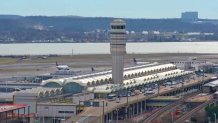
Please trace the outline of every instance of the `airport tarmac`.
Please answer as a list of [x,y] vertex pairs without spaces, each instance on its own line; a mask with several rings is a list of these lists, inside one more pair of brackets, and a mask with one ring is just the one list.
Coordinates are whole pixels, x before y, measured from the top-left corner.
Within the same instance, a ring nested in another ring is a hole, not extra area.
[[[55,64],[56,60],[59,64],[64,65],[68,65],[72,71],[78,71],[91,72],[91,67],[95,67],[93,68],[97,71],[100,71],[107,70],[111,69],[111,55],[109,54],[101,54],[97,55],[84,55],[62,56],[35,56],[5,57],[0,57],[0,78],[4,78],[28,76],[32,76],[41,75],[53,72],[57,70]],[[129,54],[125,55],[125,66],[132,66],[134,65],[133,58],[135,58],[140,62],[150,62],[169,63],[170,61],[177,60],[186,60],[191,57],[195,57],[199,60],[208,60],[216,63],[218,60],[218,54],[192,54],[186,53],[188,54],[180,53],[164,53],[162,54]]]

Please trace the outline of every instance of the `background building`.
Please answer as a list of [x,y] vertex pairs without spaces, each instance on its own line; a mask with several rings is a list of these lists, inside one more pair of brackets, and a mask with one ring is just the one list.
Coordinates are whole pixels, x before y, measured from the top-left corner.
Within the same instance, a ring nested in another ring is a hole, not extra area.
[[199,21],[198,20],[198,12],[183,12],[181,16],[181,20],[184,22],[190,22],[191,23]]
[[61,123],[60,122],[65,120],[67,118],[71,116],[76,115],[76,108],[77,108],[75,104],[69,103],[52,103],[48,102],[46,103],[38,103],[37,106],[37,116],[40,117],[38,120],[40,123],[55,123],[53,122],[57,123]]

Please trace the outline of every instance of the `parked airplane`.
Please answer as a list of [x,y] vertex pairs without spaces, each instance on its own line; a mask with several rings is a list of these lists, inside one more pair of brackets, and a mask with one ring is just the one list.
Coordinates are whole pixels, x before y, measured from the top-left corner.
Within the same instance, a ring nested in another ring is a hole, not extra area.
[[58,65],[58,62],[56,60],[56,68],[59,70],[69,70],[70,69],[68,65]]
[[133,58],[133,61],[135,65],[139,65],[146,64],[149,62],[137,61],[136,58]]

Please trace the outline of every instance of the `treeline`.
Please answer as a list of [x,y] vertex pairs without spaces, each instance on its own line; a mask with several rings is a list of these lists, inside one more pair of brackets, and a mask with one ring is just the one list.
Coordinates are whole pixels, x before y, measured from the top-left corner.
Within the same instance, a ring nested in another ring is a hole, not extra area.
[[[90,37],[86,35],[90,35],[94,38],[99,38],[99,36],[101,40],[107,40],[107,32],[109,28],[109,24],[112,18],[99,17],[94,18],[88,17],[66,16],[56,16],[52,17],[42,16],[26,16],[26,17],[14,15],[5,15],[0,17],[0,41],[23,41],[46,40],[51,40],[55,41],[72,40],[76,41],[83,40],[87,39],[80,39],[85,36],[88,38]],[[185,23],[178,19],[125,19],[127,23],[127,30],[132,31],[139,32],[144,31],[152,31],[171,32],[175,31],[180,32],[197,32],[218,33],[218,26],[210,23]]]

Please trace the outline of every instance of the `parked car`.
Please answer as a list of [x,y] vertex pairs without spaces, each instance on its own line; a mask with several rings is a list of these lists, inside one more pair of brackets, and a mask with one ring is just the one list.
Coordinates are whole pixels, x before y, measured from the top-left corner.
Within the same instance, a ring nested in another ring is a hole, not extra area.
[[156,93],[152,90],[147,90],[149,91],[146,91],[144,95],[148,95]]
[[120,103],[120,98],[118,97],[116,97],[116,103]]
[[133,92],[131,92],[131,96],[135,96],[136,94]]
[[112,94],[114,93],[110,94],[107,96],[108,101],[112,101],[116,100],[116,94]]

